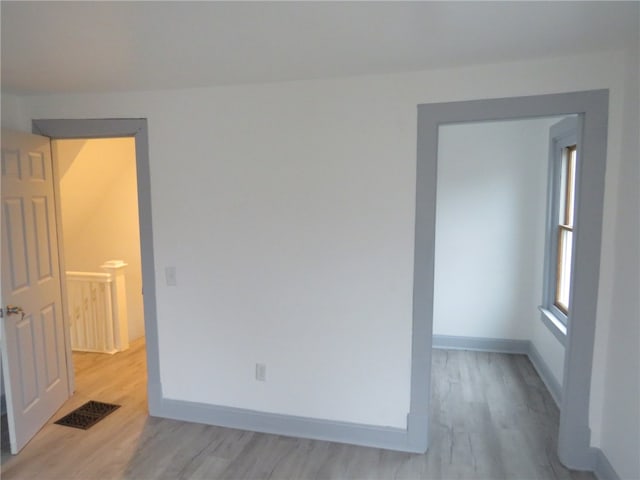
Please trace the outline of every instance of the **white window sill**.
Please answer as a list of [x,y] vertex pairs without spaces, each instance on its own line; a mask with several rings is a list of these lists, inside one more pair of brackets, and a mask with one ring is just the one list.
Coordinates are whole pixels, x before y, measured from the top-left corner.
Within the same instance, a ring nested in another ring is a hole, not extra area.
[[541,306],[538,307],[538,308],[542,314],[542,321],[563,346],[564,346],[566,342],[567,332],[567,326],[562,322],[549,310]]

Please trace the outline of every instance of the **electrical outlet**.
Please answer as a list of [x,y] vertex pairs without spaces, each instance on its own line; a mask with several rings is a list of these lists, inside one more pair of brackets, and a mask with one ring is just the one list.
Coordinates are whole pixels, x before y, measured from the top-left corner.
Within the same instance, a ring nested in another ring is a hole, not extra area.
[[261,381],[266,381],[266,366],[265,364],[257,363],[255,372],[256,380]]
[[165,270],[166,282],[167,286],[177,286],[176,267],[172,266],[169,266],[165,268]]

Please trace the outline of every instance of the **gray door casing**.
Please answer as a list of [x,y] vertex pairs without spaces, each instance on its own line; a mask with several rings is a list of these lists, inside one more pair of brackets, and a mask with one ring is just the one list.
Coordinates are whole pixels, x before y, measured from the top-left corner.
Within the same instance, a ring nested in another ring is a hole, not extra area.
[[507,98],[418,105],[418,126],[416,212],[410,414],[408,418],[408,427],[414,451],[424,451],[428,446],[433,309],[437,175],[438,155],[438,129],[440,125],[457,123],[493,121],[578,114],[582,120],[581,166],[578,175],[576,194],[576,225],[570,298],[569,327],[566,343],[558,444],[559,458],[567,467],[584,470],[593,469],[593,451],[590,446],[589,411],[591,378],[598,292],[608,124],[608,90],[589,91]]
[[156,308],[155,273],[152,222],[149,154],[147,120],[143,118],[131,119],[36,119],[32,121],[32,132],[54,139],[135,137],[137,183],[143,290],[143,300],[147,363],[148,403],[150,415],[156,411],[162,396],[160,384],[157,319]]

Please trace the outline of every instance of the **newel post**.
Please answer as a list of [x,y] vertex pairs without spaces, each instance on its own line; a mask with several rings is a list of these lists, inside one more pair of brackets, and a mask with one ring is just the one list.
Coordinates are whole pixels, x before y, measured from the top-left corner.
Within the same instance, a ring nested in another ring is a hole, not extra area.
[[116,347],[118,351],[123,351],[129,348],[128,323],[127,306],[126,283],[124,272],[125,268],[128,264],[121,260],[109,260],[100,267],[112,276],[111,287],[112,310],[114,317],[114,334]]

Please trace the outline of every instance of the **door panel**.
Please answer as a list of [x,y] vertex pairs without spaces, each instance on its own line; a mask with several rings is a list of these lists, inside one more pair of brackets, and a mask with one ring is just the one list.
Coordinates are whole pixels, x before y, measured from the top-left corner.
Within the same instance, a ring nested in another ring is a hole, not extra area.
[[46,305],[41,311],[40,316],[44,341],[45,375],[46,388],[49,390],[55,386],[56,382],[60,382],[60,374],[59,367],[63,360],[60,357],[60,352],[55,347],[57,344],[57,327],[60,322],[58,321],[54,304]]
[[50,279],[53,274],[51,252],[51,238],[48,226],[48,220],[50,217],[47,199],[46,197],[34,197],[32,201],[34,220],[34,231],[36,243],[38,281],[44,281]]
[[46,181],[46,176],[45,157],[43,153],[39,152],[29,152],[28,157],[29,155],[30,177],[31,181]]
[[[20,289],[28,288],[29,280],[29,273],[26,243],[26,236],[24,220],[25,216],[23,202],[22,198],[3,197],[5,223],[3,224],[6,236],[3,240],[9,253],[7,263],[3,257],[3,280],[2,278],[3,289],[9,287],[12,294],[17,294]],[[9,283],[5,279],[4,270],[8,265],[10,272]]]
[[18,367],[20,376],[23,380],[21,388],[22,396],[18,408],[24,411],[28,410],[37,399],[39,389],[35,361],[36,356],[35,351],[35,340],[34,327],[31,314],[24,317],[16,326]]
[[21,179],[21,168],[20,155],[19,150],[10,148],[4,149],[3,147],[2,156],[2,176],[6,178],[12,178]]
[[49,138],[2,130],[2,306],[11,305],[21,307],[24,313],[5,314],[2,320],[2,360],[5,379],[8,420],[12,453],[17,453],[49,419],[69,396],[64,327],[61,305],[60,273],[54,205],[51,155]]

